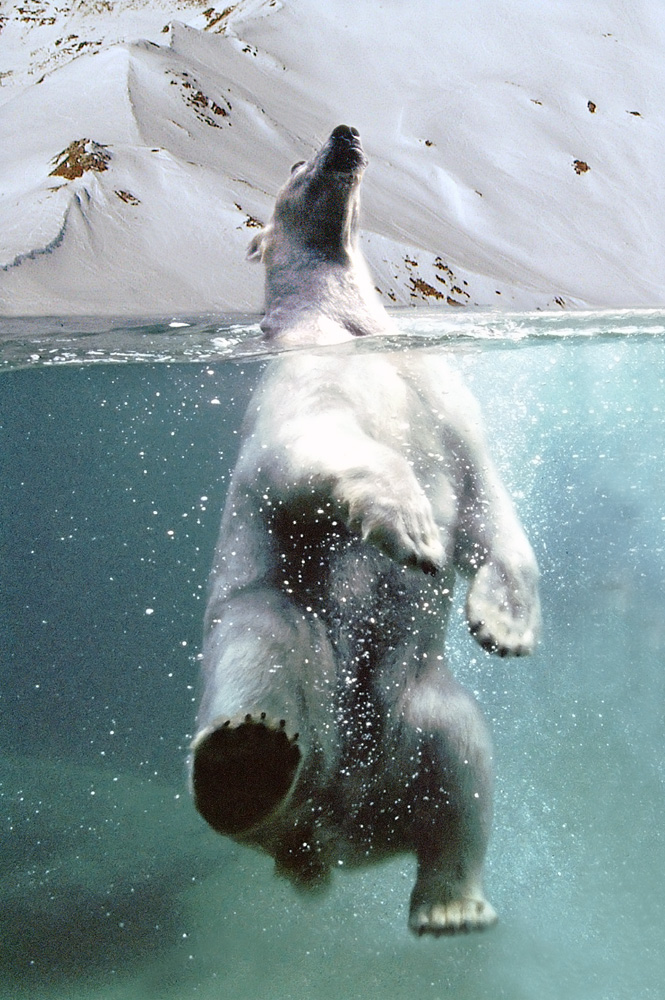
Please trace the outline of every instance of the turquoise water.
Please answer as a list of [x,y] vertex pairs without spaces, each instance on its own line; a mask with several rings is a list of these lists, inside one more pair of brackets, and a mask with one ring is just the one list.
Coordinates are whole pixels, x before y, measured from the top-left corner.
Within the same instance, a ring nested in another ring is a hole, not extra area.
[[494,455],[511,490],[541,564],[545,629],[537,655],[521,661],[494,659],[474,645],[457,613],[447,650],[458,676],[476,692],[492,725],[496,751],[496,813],[486,884],[502,922],[488,934],[429,941],[410,937],[405,924],[414,865],[407,857],[361,873],[339,873],[328,896],[305,901],[273,876],[270,861],[219,838],[196,816],[187,794],[184,762],[197,697],[197,662],[208,572],[242,413],[266,359],[255,349],[256,326],[207,320],[188,326],[10,321],[0,329],[0,502],[2,509],[0,715],[0,997],[15,1000],[158,1000],[232,997],[241,1000],[439,1000],[627,1000],[662,997],[665,866],[665,313],[497,316],[406,314],[399,319],[408,345],[446,351],[481,402]]

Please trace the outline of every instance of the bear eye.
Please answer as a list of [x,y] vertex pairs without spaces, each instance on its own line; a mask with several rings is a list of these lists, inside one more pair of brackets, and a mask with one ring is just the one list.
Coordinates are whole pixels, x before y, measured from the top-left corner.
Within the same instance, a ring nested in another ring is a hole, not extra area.
[[291,173],[292,173],[298,168],[303,165],[306,161],[303,160],[295,162],[291,168]]

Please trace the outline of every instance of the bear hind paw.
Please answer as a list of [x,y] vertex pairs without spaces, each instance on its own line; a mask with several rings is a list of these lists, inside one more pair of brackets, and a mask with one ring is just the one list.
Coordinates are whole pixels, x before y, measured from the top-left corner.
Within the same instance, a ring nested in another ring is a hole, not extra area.
[[437,936],[448,935],[486,929],[494,925],[498,920],[496,912],[489,902],[482,897],[462,897],[454,900],[431,904],[422,903],[412,907],[409,919],[409,927],[418,936],[430,935]]
[[298,735],[289,738],[283,720],[274,724],[262,713],[260,717],[246,716],[239,722],[221,718],[199,733],[192,745],[192,786],[196,808],[206,821],[219,833],[230,836],[243,834],[271,816],[285,800],[292,786],[302,755],[297,744]]

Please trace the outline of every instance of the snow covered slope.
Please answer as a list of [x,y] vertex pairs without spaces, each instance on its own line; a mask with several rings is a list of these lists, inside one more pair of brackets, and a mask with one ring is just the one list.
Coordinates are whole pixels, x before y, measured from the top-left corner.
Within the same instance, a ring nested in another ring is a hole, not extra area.
[[665,7],[660,0],[643,0],[628,10],[622,0],[506,0],[501,4],[478,0],[242,0],[229,6],[154,0],[23,0],[0,17],[0,314],[154,314],[255,311],[261,307],[262,274],[243,260],[253,229],[269,217],[273,198],[294,160],[307,156],[337,123],[358,126],[371,161],[363,187],[363,245],[385,303],[518,308],[662,305],[665,300],[665,203],[660,182],[665,151]]

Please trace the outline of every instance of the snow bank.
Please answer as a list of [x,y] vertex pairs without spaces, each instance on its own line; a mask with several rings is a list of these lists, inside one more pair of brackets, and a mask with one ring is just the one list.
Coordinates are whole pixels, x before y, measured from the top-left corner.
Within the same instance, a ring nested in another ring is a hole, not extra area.
[[294,160],[308,155],[338,122],[358,126],[371,161],[363,187],[363,245],[385,303],[521,308],[652,306],[665,302],[664,201],[660,186],[665,134],[661,96],[665,89],[665,7],[651,0],[628,12],[619,0],[584,0],[574,5],[548,0],[467,1],[355,2],[348,0],[248,0],[217,8],[194,2],[55,3],[50,0],[30,0],[6,14],[0,41],[0,313],[16,314],[154,314],[255,311],[261,307],[262,274],[243,260],[253,229],[269,217],[274,196]]

